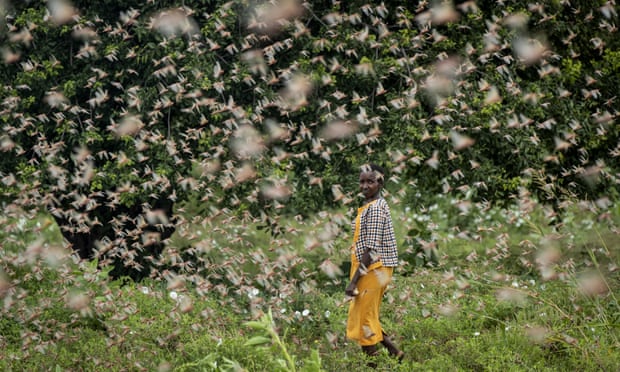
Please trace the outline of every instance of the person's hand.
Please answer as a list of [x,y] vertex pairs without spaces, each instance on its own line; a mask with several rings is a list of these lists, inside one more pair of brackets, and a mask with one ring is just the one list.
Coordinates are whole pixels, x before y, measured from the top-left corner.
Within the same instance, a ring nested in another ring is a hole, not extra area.
[[359,292],[356,287],[357,284],[353,282],[351,282],[346,288],[345,290],[345,294],[350,297],[354,297],[358,295],[359,293]]

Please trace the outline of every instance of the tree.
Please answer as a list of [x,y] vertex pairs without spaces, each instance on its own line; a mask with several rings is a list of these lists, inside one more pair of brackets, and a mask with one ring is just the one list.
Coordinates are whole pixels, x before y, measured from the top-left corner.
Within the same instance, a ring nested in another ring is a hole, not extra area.
[[[22,193],[22,205],[35,207],[46,206],[61,227],[63,234],[82,258],[116,262],[114,276],[129,274],[136,279],[147,274],[148,261],[160,253],[164,242],[174,231],[173,205],[195,182],[187,176],[193,168],[189,146],[194,147],[204,123],[193,115],[192,107],[200,97],[190,80],[193,70],[183,71],[184,50],[197,42],[193,37],[201,31],[194,25],[187,30],[179,29],[162,37],[148,19],[138,20],[142,13],[128,6],[113,18],[99,18],[99,13],[110,17],[111,8],[105,3],[100,8],[84,7],[85,13],[78,15],[77,9],[65,4],[61,9],[46,8],[44,2],[19,7],[10,25],[9,39],[6,54],[21,55],[19,62],[5,58],[7,65],[3,72],[5,105],[1,120],[7,129],[4,151],[15,156],[3,159],[2,169],[15,179],[7,185],[9,193]],[[181,10],[175,8],[166,13],[155,13],[156,9],[142,8],[167,23],[185,19]]]
[[[0,117],[4,131],[0,137],[2,190],[3,200],[28,208],[47,207],[80,257],[115,263],[115,275],[146,276],[183,214],[175,212],[175,204],[192,199],[205,203],[204,213],[212,218],[225,208],[260,220],[278,234],[278,213],[305,215],[354,200],[357,166],[371,160],[390,167],[394,195],[410,204],[442,192],[465,198],[504,203],[526,188],[558,207],[563,198],[601,198],[617,183],[617,165],[604,160],[618,155],[617,111],[614,106],[618,75],[617,9],[612,2],[602,2],[584,17],[565,2],[537,6],[521,0],[507,4],[492,2],[388,2],[384,3],[280,2],[159,1],[146,3],[128,0],[123,2],[37,1],[12,4],[2,38],[5,67],[0,73],[2,106]],[[576,10],[586,9],[579,1]]]

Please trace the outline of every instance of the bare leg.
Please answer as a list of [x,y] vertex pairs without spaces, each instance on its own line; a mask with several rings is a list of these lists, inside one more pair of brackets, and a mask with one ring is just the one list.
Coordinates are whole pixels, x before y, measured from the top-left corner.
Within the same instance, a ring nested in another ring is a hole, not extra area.
[[404,357],[404,352],[398,349],[398,348],[391,339],[384,331],[383,333],[383,341],[381,342],[383,346],[385,346],[390,354],[391,355],[398,358],[399,362],[400,360],[401,362]]
[[362,346],[362,348],[363,352],[371,358],[371,362],[370,360],[367,365],[372,368],[376,368],[377,366],[376,361],[372,360],[378,353],[377,346],[375,345],[371,345],[367,346]]

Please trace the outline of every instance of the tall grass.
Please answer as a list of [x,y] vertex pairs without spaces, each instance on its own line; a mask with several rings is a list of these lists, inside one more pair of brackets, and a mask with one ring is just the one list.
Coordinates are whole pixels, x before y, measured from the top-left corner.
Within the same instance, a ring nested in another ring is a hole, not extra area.
[[[108,280],[105,268],[75,259],[63,243],[56,225],[45,215],[32,216],[15,212],[2,218],[0,269],[0,295],[2,302],[0,325],[0,369],[9,371],[36,370],[284,371],[299,370],[311,371],[364,370],[367,364],[357,346],[343,338],[347,307],[343,297],[351,235],[347,210],[337,210],[304,220],[281,219],[282,235],[272,235],[251,221],[228,214],[215,221],[189,217],[170,241],[158,276],[139,283]],[[560,370],[615,371],[620,364],[618,282],[620,208],[613,206],[601,211],[590,204],[576,204],[565,212],[561,224],[550,224],[544,207],[518,205],[511,209],[463,208],[441,198],[436,205],[413,208],[396,205],[392,210],[403,257],[410,259],[398,270],[382,305],[383,325],[408,354],[400,365],[383,352],[379,357],[379,365],[390,370],[465,371],[556,371]],[[439,260],[435,266],[418,266],[414,259],[424,244],[435,247]]]

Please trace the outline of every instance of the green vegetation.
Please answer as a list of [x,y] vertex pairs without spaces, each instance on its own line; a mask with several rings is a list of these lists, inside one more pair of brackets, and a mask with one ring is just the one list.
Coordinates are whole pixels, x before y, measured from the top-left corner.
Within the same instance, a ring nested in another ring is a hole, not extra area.
[[614,1],[458,1],[367,1],[73,0],[0,0],[0,351],[0,370],[318,371],[359,370],[366,365],[357,347],[342,338],[347,306],[342,300],[351,242],[350,223],[356,203],[358,168],[371,161],[387,167],[386,197],[393,210],[403,264],[385,300],[385,324],[409,354],[401,366],[382,354],[379,362],[391,370],[468,371],[541,370],[615,371],[620,363],[618,285],[620,138],[617,107],[620,67],[619,9]]
[[[209,205],[201,217],[212,218],[225,209],[260,220],[276,234],[279,219],[342,207],[355,197],[354,184],[358,166],[371,160],[390,168],[391,186],[404,204],[428,204],[437,194],[498,205],[512,203],[524,187],[560,215],[565,200],[617,199],[618,154],[617,97],[620,40],[617,36],[617,6],[612,2],[562,1],[535,3],[528,1],[494,2],[392,1],[384,3],[280,0],[276,2],[181,0],[150,1],[0,0],[0,51],[3,57],[0,72],[0,201],[25,209],[49,209],[64,236],[81,258],[96,258],[115,266],[112,276],[149,277],[150,257],[157,259],[176,227],[178,204],[197,199]],[[114,248],[101,250],[98,243]]]
[[[4,301],[0,326],[2,352],[0,370],[49,370],[278,371],[333,371],[345,368],[364,370],[363,354],[343,337],[346,308],[343,295],[346,273],[338,268],[347,262],[350,233],[345,227],[333,238],[321,240],[335,229],[332,221],[320,218],[286,222],[287,231],[276,237],[231,215],[213,223],[217,228],[188,223],[194,245],[176,235],[165,252],[161,276],[137,283],[111,279],[93,263],[75,260],[64,250],[56,225],[44,215],[35,219],[17,215],[4,220],[2,267],[0,287]],[[612,371],[619,363],[620,330],[618,229],[620,211],[617,207],[593,212],[593,205],[573,205],[560,228],[548,225],[542,208],[535,208],[528,199],[521,208],[484,210],[480,205],[459,216],[450,216],[452,200],[440,198],[437,203],[422,210],[393,209],[399,238],[414,219],[433,227],[427,240],[435,242],[439,258],[436,267],[416,266],[414,258],[401,267],[384,301],[383,321],[408,354],[400,366],[385,353],[380,355],[380,364],[395,370],[461,371],[556,370]],[[462,230],[454,230],[453,218],[460,218]],[[402,241],[401,254],[415,246]],[[231,235],[240,237],[235,241],[226,240]],[[334,217],[347,212],[332,211]]]

